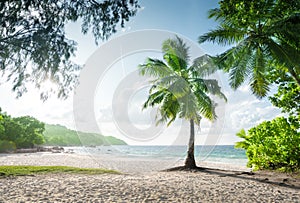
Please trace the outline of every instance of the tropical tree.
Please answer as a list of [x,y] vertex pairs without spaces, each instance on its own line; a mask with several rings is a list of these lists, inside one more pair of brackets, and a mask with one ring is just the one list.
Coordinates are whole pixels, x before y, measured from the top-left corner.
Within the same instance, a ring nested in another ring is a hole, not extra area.
[[145,63],[138,66],[141,75],[146,75],[155,78],[150,82],[152,85],[150,89],[148,98],[144,104],[143,108],[157,106],[158,110],[156,118],[158,123],[166,121],[169,126],[176,118],[187,119],[190,123],[190,136],[187,154],[184,167],[189,168],[196,168],[196,165],[194,155],[194,139],[195,141],[194,124],[200,126],[200,122],[203,117],[213,121],[217,118],[215,111],[216,103],[213,102],[209,96],[211,94],[227,100],[216,80],[212,79],[203,79],[217,70],[209,56],[205,55],[195,59],[189,67],[190,56],[189,55],[189,49],[182,39],[178,37],[174,39],[169,39],[163,42],[162,47],[163,56],[164,60],[147,58]]
[[263,97],[267,94],[271,81],[265,76],[269,71],[275,68],[279,69],[290,75],[299,87],[300,85],[300,24],[300,2],[297,0],[286,1],[280,0],[258,0],[254,1],[242,0],[224,0],[219,2],[221,8],[216,8],[209,11],[209,18],[213,18],[221,24],[215,29],[199,37],[199,43],[207,42],[209,41],[223,45],[233,45],[233,47],[216,57],[217,64],[230,75],[230,84],[232,88],[237,89],[248,77],[253,94],[259,97]]
[[37,145],[41,145],[45,142],[44,138],[43,133],[45,129],[45,124],[32,117],[28,116],[13,118],[5,113],[2,113],[0,107],[0,142],[1,142],[0,146],[5,146],[8,148],[12,148],[9,146],[13,146],[13,148],[31,148]]
[[19,124],[22,128],[23,132],[19,134],[19,136],[16,142],[17,147],[22,148],[32,148],[36,145],[40,145],[44,143],[45,142],[43,133],[45,130],[45,124],[34,118],[29,116],[24,116],[20,117],[14,118],[14,121]]
[[[84,35],[90,30],[95,38],[96,43],[100,40],[107,39],[111,34],[116,32],[118,26],[123,27],[125,23],[131,17],[135,15],[139,6],[137,0],[106,0],[102,1],[94,0],[74,0],[70,1],[60,0],[55,1],[51,0],[2,0],[0,3],[0,75],[4,74],[6,80],[11,81],[13,86],[12,90],[17,92],[17,96],[21,96],[26,90],[26,84],[31,83],[40,88],[43,81],[48,80],[57,85],[57,90],[58,97],[65,98],[72,89],[77,77],[77,72],[80,67],[70,60],[73,54],[74,56],[76,49],[76,42],[68,38],[65,29],[66,25],[72,22],[77,22],[81,24],[82,32]],[[47,92],[41,95],[42,99],[47,99]]]

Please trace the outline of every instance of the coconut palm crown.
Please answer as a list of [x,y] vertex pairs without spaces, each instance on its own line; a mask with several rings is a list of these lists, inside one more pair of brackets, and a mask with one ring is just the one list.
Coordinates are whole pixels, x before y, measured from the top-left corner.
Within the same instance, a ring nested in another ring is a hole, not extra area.
[[176,118],[187,119],[190,123],[190,136],[187,157],[185,163],[185,168],[196,168],[196,165],[194,155],[194,124],[199,125],[202,117],[206,118],[212,121],[216,119],[217,117],[215,110],[216,105],[208,95],[215,95],[226,100],[225,96],[222,92],[217,80],[213,79],[203,79],[217,70],[217,68],[213,63],[209,55],[204,55],[195,59],[189,67],[190,56],[189,55],[189,49],[183,41],[177,35],[175,39],[166,39],[162,44],[163,60],[148,58],[144,64],[139,65],[140,74],[149,76],[154,79],[150,81],[151,85],[148,98],[144,104],[143,108],[154,107],[154,106],[158,107],[158,110],[156,118],[158,123],[166,121],[169,126]]
[[268,78],[268,74],[276,68],[285,74],[291,75],[295,82],[300,87],[300,11],[300,4],[298,0],[292,0],[288,2],[277,0],[258,0],[254,1],[242,0],[225,0],[220,2],[220,8],[211,9],[209,12],[209,17],[214,19],[220,24],[217,28],[199,37],[199,43],[207,42],[211,42],[223,45],[230,45],[234,46],[216,57],[216,63],[224,70],[229,73],[230,84],[233,89],[236,89],[248,78],[253,94],[260,98],[266,96],[270,88],[270,83],[273,83]]

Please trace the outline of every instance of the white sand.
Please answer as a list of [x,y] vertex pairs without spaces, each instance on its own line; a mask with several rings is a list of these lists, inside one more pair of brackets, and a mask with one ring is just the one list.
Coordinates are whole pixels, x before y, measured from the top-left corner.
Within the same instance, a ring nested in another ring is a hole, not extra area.
[[[60,153],[43,152],[41,153],[10,154],[0,154],[0,165],[44,165],[46,166],[51,165],[53,166],[58,165],[79,167],[88,168],[105,168],[112,169],[127,173],[141,173],[154,171],[158,171],[166,169],[177,166],[183,165],[183,160],[179,159],[170,159],[166,160],[160,159],[137,157],[125,157],[105,154],[97,156],[76,154]],[[197,164],[200,166],[222,169],[240,171],[247,171],[251,170],[244,167],[233,165],[216,163],[202,162]]]
[[36,154],[0,154],[0,165],[64,165],[82,167],[101,167],[117,169],[126,173],[119,175],[108,174],[100,175],[58,174],[38,175],[32,176],[0,178],[0,202],[300,202],[300,185],[299,180],[288,176],[275,176],[272,174],[254,175],[254,176],[235,172],[215,170],[209,170],[189,172],[156,172],[159,170],[182,164],[181,161],[177,162],[173,160],[165,161],[158,161],[151,159],[137,159],[125,157],[104,156],[98,157],[91,157],[82,155],[70,154],[34,153]]

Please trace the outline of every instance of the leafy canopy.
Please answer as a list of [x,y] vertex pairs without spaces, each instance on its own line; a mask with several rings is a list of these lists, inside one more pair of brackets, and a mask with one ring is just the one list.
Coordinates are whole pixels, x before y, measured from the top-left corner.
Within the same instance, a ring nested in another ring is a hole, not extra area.
[[190,66],[189,65],[190,58],[189,53],[189,49],[182,39],[178,37],[174,39],[169,39],[163,42],[162,48],[163,56],[163,60],[147,58],[145,63],[138,66],[141,75],[146,75],[154,78],[151,82],[152,85],[149,91],[149,95],[147,100],[144,104],[144,108],[158,106],[157,119],[158,122],[167,122],[169,126],[177,117],[189,120],[193,120],[196,124],[200,124],[202,116],[210,120],[216,119],[215,106],[217,105],[210,99],[209,94],[216,95],[226,100],[226,98],[216,80],[212,79],[203,79],[208,75],[216,71],[216,67],[212,62],[210,56],[206,55],[196,58]]
[[259,97],[264,97],[268,93],[270,82],[265,75],[276,66],[290,75],[300,86],[300,52],[299,48],[300,38],[300,2],[297,0],[286,1],[282,0],[259,0],[255,1],[241,0],[224,0],[219,2],[221,8],[216,8],[209,11],[209,18],[213,18],[219,22],[219,27],[199,37],[199,42],[201,43],[209,41],[223,45],[233,45],[233,47],[216,57],[216,61],[221,68],[229,73],[230,77],[230,84],[232,88],[237,89],[248,77],[253,94]]
[[[43,82],[48,80],[56,84],[58,88],[58,97],[62,98],[66,98],[76,82],[77,72],[80,67],[69,59],[76,52],[76,42],[66,37],[65,28],[66,24],[70,22],[81,22],[82,32],[85,35],[89,30],[94,34],[96,44],[100,40],[107,39],[111,34],[116,32],[118,24],[123,27],[125,22],[131,17],[135,15],[139,6],[137,0],[107,0],[103,1],[91,0],[76,0],[68,1],[60,0],[56,1],[48,0],[5,0],[0,2],[0,71],[6,78],[14,84],[12,90],[17,92],[17,96],[21,96],[26,90],[26,83],[33,83],[37,88],[41,88]],[[47,92],[42,92],[41,99],[47,99],[48,95]]]
[[0,122],[0,145],[3,151],[6,147],[8,151],[15,148],[30,148],[36,145],[40,145],[45,142],[43,134],[45,128],[43,123],[32,117],[26,116],[14,118],[0,111],[0,114],[2,118]]

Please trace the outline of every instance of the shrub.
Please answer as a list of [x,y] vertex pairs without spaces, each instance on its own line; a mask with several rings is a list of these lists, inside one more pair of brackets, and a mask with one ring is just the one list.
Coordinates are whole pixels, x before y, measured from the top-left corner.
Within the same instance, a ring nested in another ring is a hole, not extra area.
[[300,169],[300,143],[299,120],[291,118],[287,119],[283,117],[279,117],[271,121],[266,121],[262,123],[257,126],[250,129],[247,134],[244,130],[241,131],[236,135],[244,139],[243,141],[236,143],[236,147],[245,149],[248,158],[248,162],[247,166],[256,169],[276,169],[286,171],[295,171]]
[[0,140],[0,152],[11,152],[16,150],[16,146],[14,142],[5,140]]

